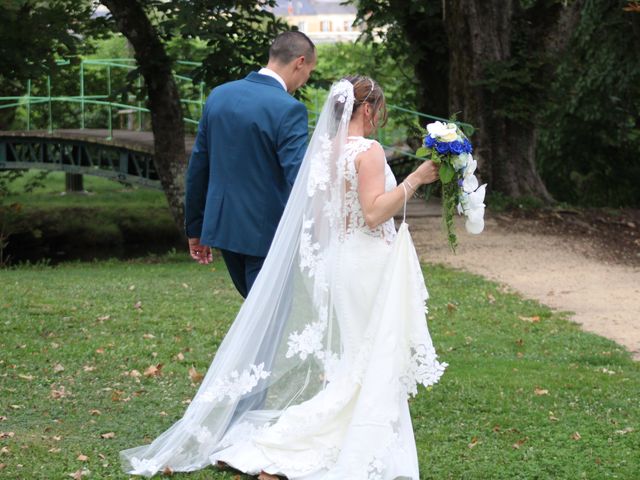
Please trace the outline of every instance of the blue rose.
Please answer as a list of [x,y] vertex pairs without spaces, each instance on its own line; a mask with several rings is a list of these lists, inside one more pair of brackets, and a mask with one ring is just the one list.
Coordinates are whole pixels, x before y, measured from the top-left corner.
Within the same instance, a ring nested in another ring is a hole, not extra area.
[[450,143],[448,142],[437,142],[435,147],[437,152],[441,154],[446,154],[450,152]]
[[473,149],[472,145],[469,140],[465,138],[464,141],[464,152],[467,153],[472,153]]
[[449,144],[449,148],[451,152],[452,153],[458,155],[464,152],[465,148],[463,143],[457,140],[455,140]]
[[428,148],[433,148],[433,147],[436,143],[436,139],[430,135],[427,135],[425,138],[424,142],[424,146]]

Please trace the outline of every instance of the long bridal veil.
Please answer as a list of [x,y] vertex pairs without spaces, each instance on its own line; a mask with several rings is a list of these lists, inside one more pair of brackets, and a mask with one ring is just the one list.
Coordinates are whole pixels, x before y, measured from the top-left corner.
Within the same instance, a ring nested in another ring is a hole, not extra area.
[[[210,464],[212,455],[225,447],[224,436],[235,426],[248,420],[258,427],[274,421],[286,408],[309,400],[323,390],[341,368],[343,343],[334,305],[333,277],[336,254],[347,230],[347,196],[354,194],[345,180],[344,152],[347,147],[347,130],[354,105],[353,85],[343,80],[333,85],[323,108],[264,265],[183,417],[150,444],[122,451],[120,455],[124,470],[129,473],[150,476],[167,468],[175,472],[201,469]],[[407,350],[404,371],[405,393],[415,393],[415,383],[435,384],[445,366],[436,362],[430,340],[427,345],[417,343]],[[423,311],[417,314],[428,337]],[[408,275],[422,275],[413,268]]]

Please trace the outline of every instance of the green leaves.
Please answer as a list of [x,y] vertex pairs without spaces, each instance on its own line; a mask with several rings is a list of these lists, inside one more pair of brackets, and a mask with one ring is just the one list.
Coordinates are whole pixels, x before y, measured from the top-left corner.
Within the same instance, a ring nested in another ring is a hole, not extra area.
[[430,150],[423,146],[419,148],[418,148],[415,154],[418,157],[422,158],[427,156]]
[[446,162],[442,162],[440,169],[440,179],[442,183],[446,185],[451,182],[455,175],[455,171],[451,165]]

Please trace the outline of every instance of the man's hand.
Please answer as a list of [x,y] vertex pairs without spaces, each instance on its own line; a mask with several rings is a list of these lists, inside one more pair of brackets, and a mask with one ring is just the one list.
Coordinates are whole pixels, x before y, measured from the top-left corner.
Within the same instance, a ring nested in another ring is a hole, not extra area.
[[188,238],[189,249],[191,257],[199,263],[205,265],[212,261],[212,253],[210,247],[200,244],[200,238]]

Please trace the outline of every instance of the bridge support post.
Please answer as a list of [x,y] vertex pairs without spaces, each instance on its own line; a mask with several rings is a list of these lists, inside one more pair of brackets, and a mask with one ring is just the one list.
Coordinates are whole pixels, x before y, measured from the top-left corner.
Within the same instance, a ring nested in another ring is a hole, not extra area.
[[77,174],[65,173],[65,189],[67,193],[73,193],[84,192],[83,181],[83,175]]

